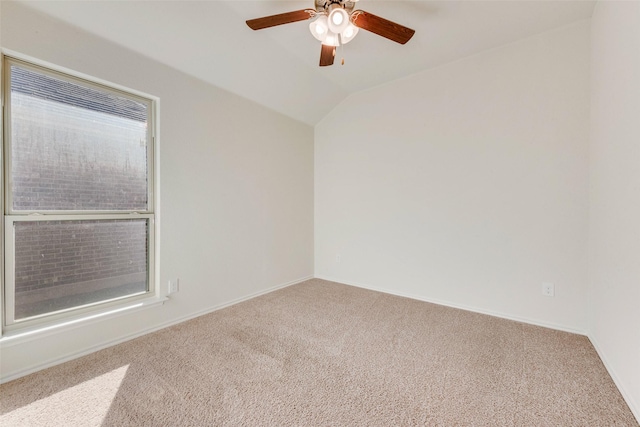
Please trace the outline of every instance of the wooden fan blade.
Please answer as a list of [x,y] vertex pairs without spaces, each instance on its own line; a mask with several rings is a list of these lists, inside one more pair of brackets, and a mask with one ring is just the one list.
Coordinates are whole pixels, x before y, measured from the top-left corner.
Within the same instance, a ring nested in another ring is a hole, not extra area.
[[414,30],[372,14],[361,10],[357,10],[352,13],[351,18],[352,23],[356,26],[401,44],[405,44],[411,39],[415,32]]
[[278,14],[245,21],[252,30],[257,30],[304,20],[306,20],[316,15],[316,11],[312,9],[306,9]]
[[329,66],[333,64],[334,62],[335,53],[336,49],[334,46],[330,46],[322,44],[321,47],[320,66]]

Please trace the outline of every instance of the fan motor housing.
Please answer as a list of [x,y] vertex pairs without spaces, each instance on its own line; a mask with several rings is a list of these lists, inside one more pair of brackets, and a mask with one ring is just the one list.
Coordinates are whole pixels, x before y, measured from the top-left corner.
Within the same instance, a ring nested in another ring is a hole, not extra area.
[[315,8],[318,13],[326,13],[328,14],[331,9],[336,7],[340,7],[346,10],[350,14],[353,10],[355,6],[356,1],[340,0],[315,0]]

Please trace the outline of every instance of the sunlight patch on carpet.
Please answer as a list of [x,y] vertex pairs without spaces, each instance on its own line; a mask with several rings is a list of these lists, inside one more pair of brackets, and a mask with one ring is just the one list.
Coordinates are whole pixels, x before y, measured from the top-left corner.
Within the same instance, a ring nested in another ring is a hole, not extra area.
[[0,425],[58,426],[69,425],[84,425],[99,426],[103,422],[128,370],[129,365],[125,365],[109,372],[34,402],[30,404],[0,416]]

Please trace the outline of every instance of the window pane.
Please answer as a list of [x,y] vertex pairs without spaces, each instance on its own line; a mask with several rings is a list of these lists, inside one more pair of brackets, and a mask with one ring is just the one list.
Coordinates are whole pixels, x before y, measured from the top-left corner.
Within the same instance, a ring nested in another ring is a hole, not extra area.
[[26,222],[15,222],[15,320],[148,291],[147,273],[148,219],[129,220],[44,221]]
[[11,151],[12,205],[14,210],[33,210],[40,211],[63,210],[147,210],[147,125],[149,112],[145,103],[77,83],[73,83],[15,65],[11,65]]

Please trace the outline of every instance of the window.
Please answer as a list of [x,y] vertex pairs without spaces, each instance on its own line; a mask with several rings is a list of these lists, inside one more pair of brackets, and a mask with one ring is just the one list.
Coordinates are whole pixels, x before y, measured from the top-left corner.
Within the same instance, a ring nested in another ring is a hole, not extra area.
[[4,263],[5,267],[3,309],[4,331],[37,325],[157,295],[154,277],[155,230],[154,209],[154,103],[152,99],[10,57],[3,57],[4,136]]

